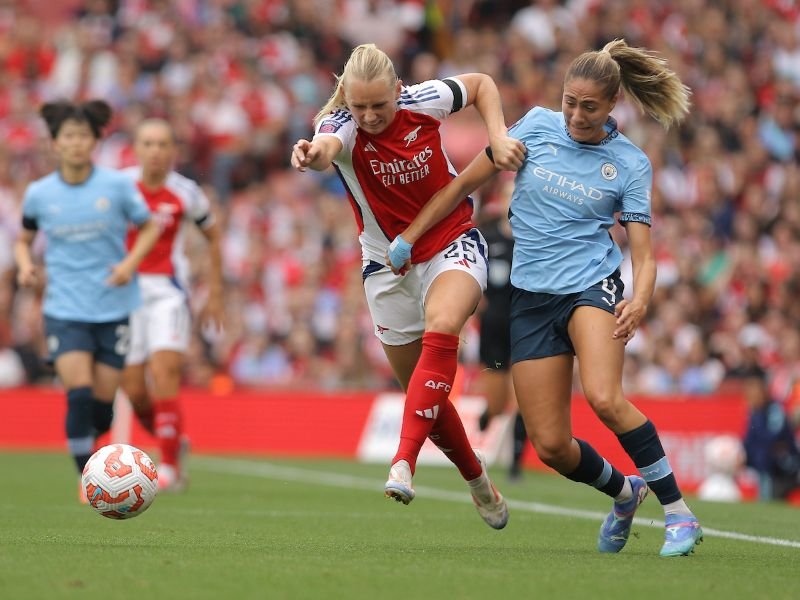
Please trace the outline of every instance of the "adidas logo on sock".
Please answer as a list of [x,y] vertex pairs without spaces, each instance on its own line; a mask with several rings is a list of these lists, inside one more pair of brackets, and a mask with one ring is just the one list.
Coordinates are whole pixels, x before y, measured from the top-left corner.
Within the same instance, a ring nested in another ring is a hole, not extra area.
[[435,405],[432,409],[430,408],[422,410],[416,410],[415,413],[420,416],[425,418],[432,419],[436,419],[438,415],[439,410],[439,406]]

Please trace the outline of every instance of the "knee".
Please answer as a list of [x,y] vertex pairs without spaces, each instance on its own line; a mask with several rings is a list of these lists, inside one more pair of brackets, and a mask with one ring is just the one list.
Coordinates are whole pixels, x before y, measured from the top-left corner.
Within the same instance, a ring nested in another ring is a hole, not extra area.
[[458,336],[464,324],[464,320],[457,315],[438,314],[436,315],[430,315],[426,316],[426,324],[425,328],[426,332],[434,332]]
[[181,377],[183,365],[183,357],[177,353],[167,352],[154,354],[150,359],[148,363],[148,368],[154,382],[171,382]]
[[152,376],[153,392],[156,397],[164,397],[173,395],[180,386],[181,373],[180,369],[165,369],[158,372],[153,372]]
[[599,391],[597,390],[585,390],[585,394],[588,402],[597,416],[605,425],[614,429],[614,427],[619,421],[623,412],[626,402],[620,390]]
[[176,365],[160,365],[151,369],[151,374],[154,382],[158,384],[161,383],[170,383],[180,378],[181,374],[181,368]]
[[568,436],[563,438],[554,436],[552,437],[545,437],[535,440],[531,440],[539,458],[546,465],[560,472],[570,462],[571,446],[572,438]]

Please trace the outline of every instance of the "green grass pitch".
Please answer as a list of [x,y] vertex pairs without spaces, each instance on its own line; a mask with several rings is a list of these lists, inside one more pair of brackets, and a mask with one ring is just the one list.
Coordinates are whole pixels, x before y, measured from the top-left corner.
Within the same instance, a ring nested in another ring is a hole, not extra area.
[[707,533],[694,556],[664,560],[657,555],[663,538],[662,511],[653,495],[645,501],[627,547],[619,555],[601,555],[595,551],[596,533],[610,502],[593,490],[550,474],[527,473],[522,483],[509,484],[500,470],[493,471],[497,485],[510,501],[511,519],[505,531],[493,531],[480,520],[455,469],[420,466],[415,481],[418,497],[407,507],[382,498],[387,467],[339,461],[308,461],[196,456],[191,461],[192,484],[184,495],[160,495],[144,515],[128,521],[108,521],[77,502],[77,482],[68,457],[62,454],[0,453],[0,599],[71,598],[312,599],[322,598],[547,599],[712,599],[797,598],[800,591],[796,572],[800,559],[800,510],[779,504],[712,504],[689,499]]

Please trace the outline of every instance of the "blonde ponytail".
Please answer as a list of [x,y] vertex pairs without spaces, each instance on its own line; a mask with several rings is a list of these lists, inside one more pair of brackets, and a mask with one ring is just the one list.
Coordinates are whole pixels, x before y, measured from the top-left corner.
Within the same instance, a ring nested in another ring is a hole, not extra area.
[[683,119],[689,111],[691,90],[681,82],[677,74],[668,68],[666,60],[650,53],[643,49],[631,47],[621,38],[607,43],[601,51],[586,52],[575,59],[569,68],[565,77],[565,82],[574,79],[586,79],[600,84],[607,98],[614,98],[621,87],[629,99],[643,111],[667,128]]

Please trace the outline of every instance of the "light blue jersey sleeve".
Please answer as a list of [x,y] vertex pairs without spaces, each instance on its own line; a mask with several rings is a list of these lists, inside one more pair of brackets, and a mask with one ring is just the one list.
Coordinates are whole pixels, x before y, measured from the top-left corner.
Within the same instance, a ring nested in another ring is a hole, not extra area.
[[632,171],[635,175],[630,177],[616,211],[620,213],[619,223],[634,222],[644,223],[649,226],[652,224],[651,217],[652,166],[648,158],[643,154],[639,156],[638,164]]
[[606,124],[606,137],[598,144],[578,143],[569,136],[562,113],[536,106],[510,128],[509,135],[524,142],[527,152],[523,166],[517,173],[510,208],[510,220],[515,240],[511,280],[515,287],[535,292],[565,294],[583,291],[612,274],[621,265],[622,253],[609,234],[617,213],[621,222],[650,223],[650,196],[652,170],[646,155],[619,132],[613,119]]

